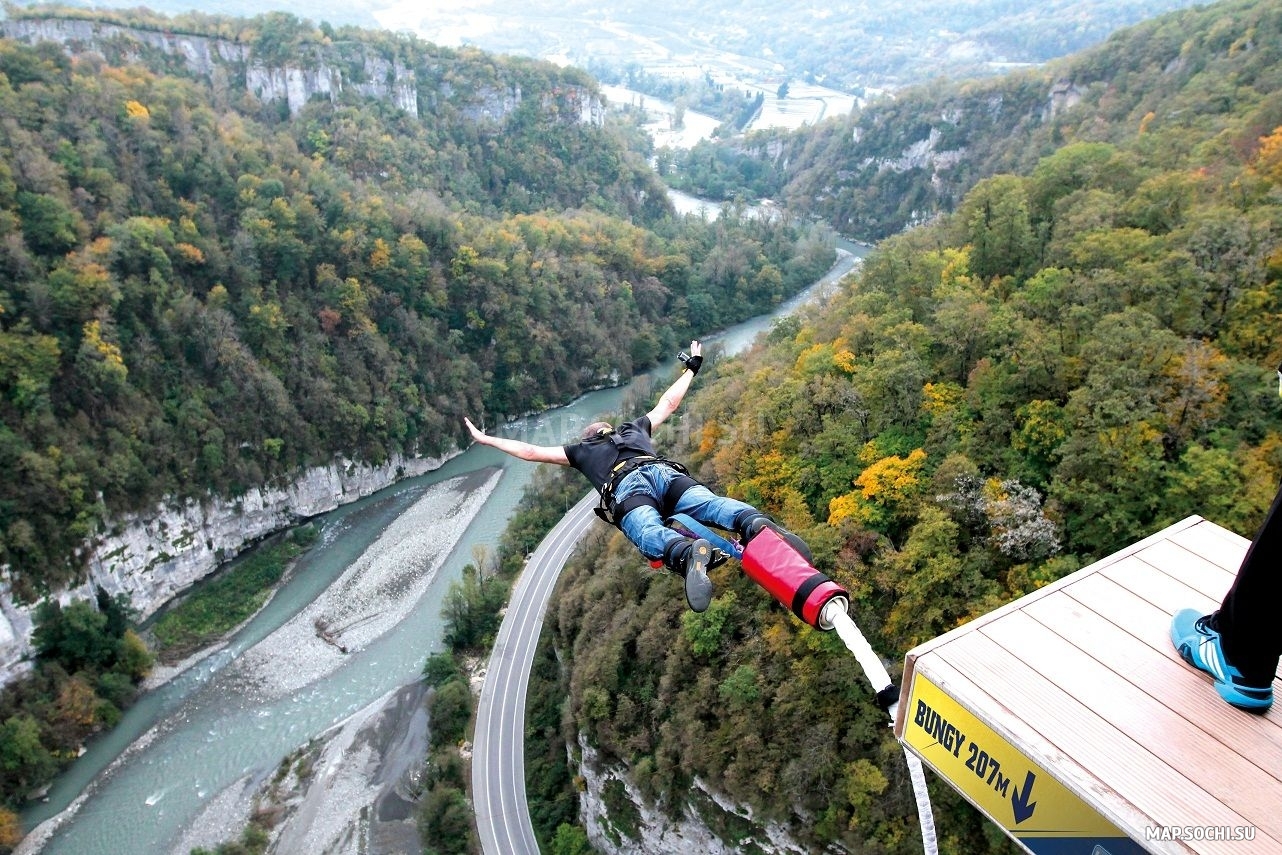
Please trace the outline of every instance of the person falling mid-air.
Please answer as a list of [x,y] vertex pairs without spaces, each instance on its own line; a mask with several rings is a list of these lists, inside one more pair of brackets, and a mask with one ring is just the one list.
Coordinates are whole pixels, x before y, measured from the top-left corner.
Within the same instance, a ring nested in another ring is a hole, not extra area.
[[685,514],[699,522],[737,533],[744,545],[765,528],[773,530],[810,562],[812,553],[802,540],[749,504],[717,494],[690,476],[684,466],[659,456],[652,442],[653,430],[677,410],[702,364],[701,343],[692,340],[689,355],[681,354],[684,371],[645,416],[613,426],[603,421],[589,424],[576,443],[560,446],[539,446],[517,440],[487,435],[467,418],[463,419],[474,441],[495,448],[518,459],[569,466],[582,473],[602,496],[600,516],[618,527],[648,560],[657,561],[684,578],[686,599],[692,611],[703,612],[711,602],[713,587],[706,571],[726,558],[705,539],[687,536],[667,526],[664,520],[675,514]]

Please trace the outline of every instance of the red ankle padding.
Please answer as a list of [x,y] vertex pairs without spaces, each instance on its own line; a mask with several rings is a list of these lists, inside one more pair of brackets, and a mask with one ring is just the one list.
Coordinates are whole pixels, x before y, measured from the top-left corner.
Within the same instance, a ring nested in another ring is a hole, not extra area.
[[767,528],[755,535],[744,550],[741,561],[745,572],[774,598],[811,626],[819,628],[818,620],[825,604],[835,596],[849,596],[843,588],[815,568],[787,542],[771,529]]

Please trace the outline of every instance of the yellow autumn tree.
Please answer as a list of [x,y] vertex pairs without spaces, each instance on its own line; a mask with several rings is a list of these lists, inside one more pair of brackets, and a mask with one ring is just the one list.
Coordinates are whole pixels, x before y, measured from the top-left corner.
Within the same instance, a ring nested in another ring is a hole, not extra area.
[[923,487],[923,473],[927,455],[923,449],[917,448],[906,457],[895,455],[882,458],[868,466],[853,483],[859,489],[832,499],[829,508],[829,525],[836,525],[847,519],[852,519],[864,525],[891,534],[912,512]]
[[77,363],[82,372],[104,388],[114,388],[126,380],[128,372],[120,347],[104,336],[105,331],[100,321],[96,319],[85,323],[82,329],[83,336],[77,359]]
[[90,685],[77,674],[62,685],[55,706],[55,721],[75,731],[86,732],[92,729],[97,719],[98,698]]
[[1282,127],[1277,127],[1270,135],[1260,138],[1260,147],[1252,167],[1255,172],[1275,184],[1282,184]]
[[13,811],[0,807],[0,850],[8,851],[17,846],[24,837],[19,818]]
[[965,391],[959,384],[952,382],[940,382],[938,383],[926,383],[923,388],[921,411],[924,417],[935,419],[959,409],[965,400]]
[[369,261],[370,267],[375,270],[380,270],[386,268],[391,262],[391,250],[386,240],[380,237],[375,239],[374,247],[370,254]]

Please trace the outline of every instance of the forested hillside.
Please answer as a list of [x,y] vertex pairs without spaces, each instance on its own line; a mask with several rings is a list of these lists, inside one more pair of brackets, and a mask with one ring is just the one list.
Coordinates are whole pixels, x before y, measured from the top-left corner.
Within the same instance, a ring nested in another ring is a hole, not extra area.
[[1071,142],[1128,142],[1174,166],[1194,149],[1211,144],[1247,144],[1282,121],[1279,86],[1282,75],[1282,6],[1277,2],[1232,1],[1171,13],[1116,33],[1098,48],[1030,70],[981,81],[937,82],[900,91],[853,114],[792,133],[763,131],[732,143],[702,144],[677,161],[675,185],[714,198],[767,196],[823,218],[842,233],[876,240],[955,208],[964,194],[980,179],[1003,172],[1029,172],[1040,159]]
[[[600,98],[586,75],[547,64],[442,49],[402,35],[320,27],[278,12],[248,21],[196,15],[170,20],[141,12],[102,17],[144,31],[219,39],[249,49],[249,58],[198,75],[182,58],[116,35],[101,50],[0,40],[0,435],[0,565],[9,568],[17,595],[29,598],[75,577],[89,539],[117,514],[150,507],[163,497],[234,496],[249,486],[286,481],[303,467],[345,458],[380,463],[393,454],[439,455],[464,440],[461,417],[528,413],[629,376],[693,335],[761,312],[812,279],[832,258],[831,237],[784,222],[728,218],[714,224],[676,219],[631,130],[583,118],[583,98]],[[344,71],[350,87],[331,98],[314,98],[296,115],[245,90],[246,73],[254,63],[306,69],[325,63]],[[419,113],[358,93],[363,57],[374,54],[410,71]]]
[[[1276,60],[1282,3],[1227,3],[1150,23],[1067,65],[1088,97],[1044,123],[1001,125],[966,138],[969,151],[1006,152],[1010,171],[978,181],[947,216],[882,243],[832,301],[778,325],[748,356],[709,367],[685,405],[682,453],[698,476],[773,513],[812,544],[818,566],[852,591],[852,612],[876,649],[895,663],[911,647],[1195,513],[1250,537],[1282,477],[1282,412],[1274,369],[1282,360],[1282,72]],[[686,612],[676,579],[648,571],[620,536],[602,537],[568,570],[548,623],[556,654],[573,663],[560,690],[570,693],[563,736],[577,757],[580,736],[608,763],[625,765],[644,796],[674,816],[689,798],[731,844],[765,822],[780,821],[814,851],[831,842],[862,854],[920,851],[902,760],[853,662],[837,640],[808,629],[729,565],[714,573],[719,595],[702,616]],[[997,833],[948,793],[936,791],[943,852],[1010,851]],[[695,782],[752,810],[752,824],[705,805]],[[626,804],[615,803],[608,819],[618,839],[635,839]],[[970,90],[1017,93],[1030,79],[1024,76]],[[917,117],[922,137],[939,114]]]

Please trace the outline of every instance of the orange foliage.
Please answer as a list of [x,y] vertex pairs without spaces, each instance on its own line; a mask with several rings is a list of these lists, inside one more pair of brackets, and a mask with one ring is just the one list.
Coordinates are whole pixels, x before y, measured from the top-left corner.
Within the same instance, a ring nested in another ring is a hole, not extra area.
[[1277,184],[1282,183],[1282,127],[1278,127],[1269,135],[1260,139],[1260,147],[1252,167],[1255,172],[1271,182]]
[[719,441],[725,432],[718,423],[714,421],[708,421],[703,427],[700,433],[699,454],[706,455],[710,454],[716,450]]
[[187,263],[195,265],[203,264],[205,260],[204,254],[199,248],[185,242],[181,242],[176,244],[175,248],[180,257]]
[[82,728],[91,728],[96,720],[96,708],[98,699],[91,686],[78,677],[73,677],[63,685],[59,694],[56,707],[59,719]]
[[14,848],[20,843],[24,836],[21,827],[19,817],[10,810],[0,807],[0,848]]

